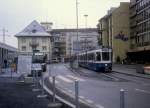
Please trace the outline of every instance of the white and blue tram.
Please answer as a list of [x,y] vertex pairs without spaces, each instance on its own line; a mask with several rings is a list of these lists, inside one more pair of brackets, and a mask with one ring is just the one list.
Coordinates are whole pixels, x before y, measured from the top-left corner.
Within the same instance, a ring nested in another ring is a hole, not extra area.
[[102,72],[111,71],[112,69],[112,58],[111,60],[112,56],[112,49],[108,48],[102,48],[100,49],[89,51],[84,52],[79,54],[78,56],[79,62],[79,66],[93,70],[98,72]]

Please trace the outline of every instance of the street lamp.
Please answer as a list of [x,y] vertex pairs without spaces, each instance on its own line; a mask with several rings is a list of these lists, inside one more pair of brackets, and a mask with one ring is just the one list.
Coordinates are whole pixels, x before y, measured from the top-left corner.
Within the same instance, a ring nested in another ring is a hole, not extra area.
[[78,66],[75,68],[78,68],[79,56],[78,57],[79,51],[79,39],[78,26],[78,0],[76,0],[76,27],[77,39],[76,45],[77,49],[76,47],[77,53],[77,62],[76,66]]

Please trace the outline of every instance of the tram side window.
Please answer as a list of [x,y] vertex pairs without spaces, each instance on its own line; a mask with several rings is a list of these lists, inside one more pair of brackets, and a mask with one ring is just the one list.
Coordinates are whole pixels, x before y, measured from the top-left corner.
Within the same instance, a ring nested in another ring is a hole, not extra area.
[[97,61],[101,61],[101,53],[99,52],[95,53],[97,54],[96,59]]
[[95,54],[92,53],[88,54],[88,60],[94,60],[94,55]]
[[102,57],[104,61],[110,60],[109,59],[109,52],[102,52]]

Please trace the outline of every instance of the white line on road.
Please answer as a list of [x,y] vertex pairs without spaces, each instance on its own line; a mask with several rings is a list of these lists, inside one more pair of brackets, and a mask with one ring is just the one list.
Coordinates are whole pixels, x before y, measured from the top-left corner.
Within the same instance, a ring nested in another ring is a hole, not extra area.
[[73,81],[63,76],[60,75],[56,77],[68,83],[73,83]]
[[71,75],[67,75],[67,77],[74,79],[72,80],[84,81],[86,81],[84,79]]
[[104,107],[98,104],[96,104],[96,107],[99,108],[104,108]]
[[134,89],[137,91],[142,92],[148,94],[150,94],[150,91],[148,91],[140,89]]
[[89,99],[85,100],[89,103],[95,103],[91,100]]
[[79,98],[84,99],[86,98],[83,96],[79,96]]

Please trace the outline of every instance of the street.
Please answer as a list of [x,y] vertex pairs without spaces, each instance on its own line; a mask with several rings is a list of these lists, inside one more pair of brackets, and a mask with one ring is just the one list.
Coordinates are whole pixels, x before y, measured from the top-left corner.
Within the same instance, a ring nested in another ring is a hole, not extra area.
[[125,90],[125,108],[150,108],[150,102],[149,104],[150,96],[150,80],[138,77],[132,76],[127,75],[114,72],[110,73],[97,73],[87,69],[79,68],[80,69],[76,71],[72,70],[71,72],[69,65],[67,64],[53,64],[48,66],[48,69],[49,73],[47,73],[45,77],[47,77],[46,85],[50,84],[52,82],[52,78],[47,76],[56,76],[56,87],[57,87],[61,90],[65,91],[69,94],[73,96],[75,95],[74,88],[74,81],[77,80],[79,81],[79,97],[87,102],[87,103],[92,104],[99,108],[120,108],[120,90],[123,89]]

